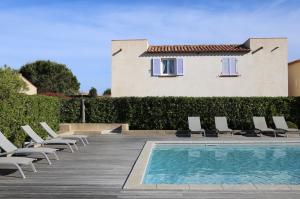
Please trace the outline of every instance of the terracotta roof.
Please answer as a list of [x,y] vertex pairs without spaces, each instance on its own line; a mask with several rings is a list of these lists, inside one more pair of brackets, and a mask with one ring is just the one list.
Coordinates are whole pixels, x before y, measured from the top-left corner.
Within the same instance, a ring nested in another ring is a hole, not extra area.
[[293,61],[288,63],[289,65],[297,63],[300,63],[300,59],[296,60]]
[[251,50],[250,49],[243,45],[236,45],[232,44],[234,45],[166,45],[158,46],[152,45],[148,47],[147,52],[148,53],[199,53],[218,52],[248,52]]

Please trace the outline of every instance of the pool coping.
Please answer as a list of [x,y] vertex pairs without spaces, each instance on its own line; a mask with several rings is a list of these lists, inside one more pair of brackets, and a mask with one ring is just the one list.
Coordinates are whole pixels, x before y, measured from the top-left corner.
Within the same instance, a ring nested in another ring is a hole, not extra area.
[[284,184],[143,184],[143,179],[147,166],[149,160],[151,155],[152,149],[156,144],[220,144],[282,144],[300,144],[300,140],[243,140],[233,141],[209,140],[205,140],[201,141],[147,141],[143,148],[126,181],[122,189],[147,190],[190,190],[213,191],[287,191],[300,190],[300,185]]

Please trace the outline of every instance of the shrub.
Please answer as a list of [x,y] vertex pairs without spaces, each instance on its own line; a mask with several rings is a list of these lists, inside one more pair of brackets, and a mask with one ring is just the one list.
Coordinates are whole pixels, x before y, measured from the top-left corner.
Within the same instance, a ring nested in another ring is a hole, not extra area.
[[112,95],[111,94],[111,89],[109,88],[107,89],[103,92],[103,95],[108,96]]
[[[174,129],[183,130],[188,129],[187,116],[200,116],[204,128],[209,129],[214,129],[214,116],[225,116],[228,118],[229,126],[234,129],[253,129],[252,116],[265,116],[268,123],[273,126],[272,119],[272,115],[283,115],[286,119],[300,125],[300,98],[290,97],[201,97],[197,98],[191,97],[146,97],[142,98],[136,97],[124,97],[120,98],[92,98],[86,99],[86,122],[97,123],[129,123],[131,129]],[[61,120],[64,122],[76,122],[80,121],[80,99],[65,100],[61,110]]]
[[46,137],[46,132],[41,129],[39,122],[45,121],[52,127],[56,130],[58,129],[60,114],[60,104],[59,99],[52,97],[34,95],[36,96],[17,95],[4,100],[0,100],[0,131],[10,139],[15,144],[20,146],[25,140],[26,136],[23,132],[20,127],[23,125],[29,124],[35,131],[43,137]]
[[98,95],[97,93],[97,89],[93,87],[89,90],[89,96],[92,97],[97,97]]

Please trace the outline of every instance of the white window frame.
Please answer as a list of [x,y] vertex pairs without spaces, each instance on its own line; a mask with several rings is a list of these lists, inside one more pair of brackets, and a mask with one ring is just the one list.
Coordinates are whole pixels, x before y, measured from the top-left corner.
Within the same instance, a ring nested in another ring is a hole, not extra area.
[[[161,58],[161,76],[176,76],[176,58]],[[167,73],[164,73],[164,66],[163,62],[164,60],[168,60],[166,61],[173,60],[174,62],[174,66],[173,73],[170,73],[170,69],[168,64],[167,69]]]

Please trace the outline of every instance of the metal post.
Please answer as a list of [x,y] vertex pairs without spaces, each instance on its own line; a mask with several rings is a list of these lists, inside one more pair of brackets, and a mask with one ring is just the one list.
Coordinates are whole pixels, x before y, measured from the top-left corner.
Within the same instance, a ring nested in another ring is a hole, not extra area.
[[82,101],[81,105],[82,103],[82,110],[81,108],[82,112],[82,123],[85,123],[85,102],[84,104],[85,101],[82,97],[81,103]]

